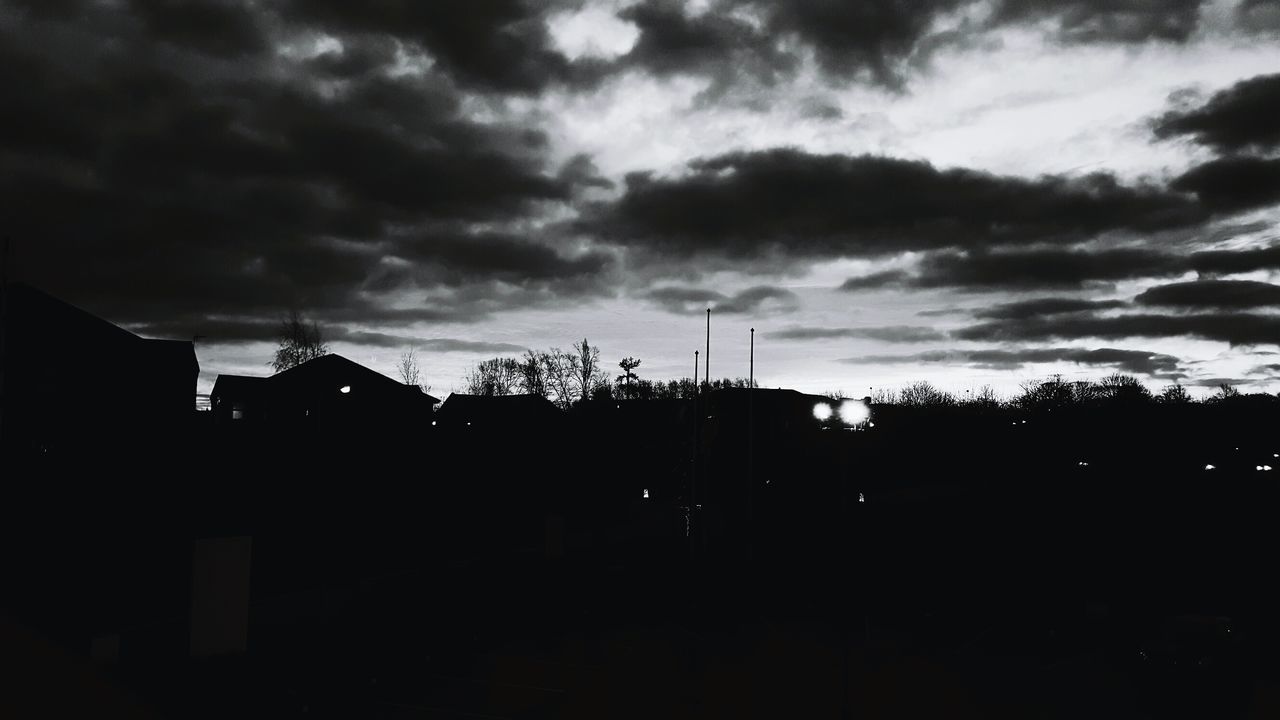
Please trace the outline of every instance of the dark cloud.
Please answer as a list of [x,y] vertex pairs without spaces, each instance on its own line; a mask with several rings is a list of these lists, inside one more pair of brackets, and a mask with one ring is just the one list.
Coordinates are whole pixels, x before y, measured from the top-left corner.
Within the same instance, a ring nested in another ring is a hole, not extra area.
[[987,319],[1022,319],[1082,312],[1091,312],[1124,307],[1128,304],[1119,300],[1105,300],[1097,301],[1078,298],[1063,298],[1049,297],[1003,303],[978,310],[973,313],[975,317]]
[[1280,363],[1259,365],[1252,368],[1248,371],[1249,374],[1280,375]]
[[681,287],[663,287],[646,292],[643,296],[673,314],[692,314],[702,312],[709,307],[715,312],[733,314],[766,313],[780,313],[793,312],[799,308],[799,297],[784,288],[769,286],[754,286],[730,296],[711,290]]
[[938,170],[928,163],[875,156],[813,155],[790,149],[735,153],[690,162],[688,175],[659,179],[645,172],[627,175],[625,193],[614,203],[594,207],[581,226],[625,245],[671,257],[706,254],[739,260],[768,256],[815,258],[878,255],[931,248],[1029,243],[1033,241],[1078,239],[1109,230],[1153,231],[1203,220],[1204,211],[1184,196],[1149,185],[1125,186],[1106,173],[1074,178],[1048,176],[1028,180],[962,169]]
[[911,279],[912,275],[904,270],[885,270],[862,276],[848,278],[837,289],[844,291],[855,291],[867,289],[876,289],[903,285]]
[[842,328],[798,327],[785,329],[768,333],[770,337],[781,339],[790,340],[848,339],[852,338],[877,340],[894,343],[907,343],[937,341],[947,339],[945,334],[933,328],[914,326],[884,326],[880,327]]
[[249,2],[242,0],[129,0],[129,7],[143,23],[153,39],[227,58],[262,53],[269,48],[268,38],[259,15],[252,8]]
[[1247,309],[1280,306],[1280,286],[1263,282],[1239,280],[1199,280],[1152,287],[1138,295],[1134,300],[1139,305],[1191,308]]
[[1171,182],[1171,189],[1195,194],[1206,207],[1214,211],[1238,211],[1280,203],[1280,159],[1269,159],[1246,156],[1234,156],[1219,158],[1194,167]]
[[1212,388],[1216,389],[1223,385],[1238,386],[1254,385],[1259,383],[1259,380],[1251,378],[1223,377],[1204,377],[1188,383],[1194,387]]
[[635,25],[639,31],[637,41],[628,53],[617,61],[621,66],[642,68],[655,75],[692,74],[704,75],[713,79],[713,93],[721,91],[740,77],[749,75],[758,81],[771,83],[795,70],[799,59],[779,49],[773,37],[745,20],[715,10],[691,17],[682,3],[671,0],[650,0],[628,7],[618,15]]
[[950,333],[955,339],[992,342],[1023,342],[1056,339],[1097,338],[1111,340],[1139,337],[1186,337],[1225,342],[1231,345],[1276,344],[1280,336],[1280,315],[1237,313],[1208,313],[1193,315],[1168,315],[1140,314],[1105,317],[1075,315],[995,321],[970,326]]
[[1149,248],[1117,248],[1101,250],[1045,248],[992,251],[979,250],[934,252],[921,259],[913,271],[893,270],[849,279],[839,287],[843,290],[893,287],[906,288],[951,288],[970,291],[991,290],[1082,289],[1093,284],[1143,278],[1174,276],[1189,272],[1209,277],[1280,268],[1280,246],[1258,248],[1202,251],[1183,255]]
[[1201,106],[1183,110],[1170,111],[1156,120],[1153,127],[1156,136],[1162,138],[1188,136],[1198,143],[1212,147],[1223,153],[1252,149],[1274,148],[1280,145],[1280,125],[1273,120],[1280,115],[1280,74],[1258,76],[1245,80],[1215,94]]
[[440,70],[464,86],[503,92],[535,92],[554,82],[584,82],[600,73],[592,62],[574,63],[554,49],[545,20],[554,11],[578,4],[569,2],[540,2],[517,0],[488,0],[482,3],[422,2],[415,0],[381,0],[375,3],[354,3],[343,0],[284,0],[282,9],[291,22],[338,36],[366,33],[390,36],[423,48],[436,62]]
[[1234,250],[1212,250],[1193,253],[1188,260],[1189,268],[1205,275],[1215,275],[1251,272],[1259,270],[1280,270],[1280,244],[1268,247]]
[[625,9],[620,15],[635,24],[641,33],[632,51],[615,64],[625,67],[639,67],[658,74],[692,73],[707,76],[721,89],[737,81],[770,84],[792,76],[805,57],[813,57],[824,75],[833,83],[864,81],[901,90],[914,72],[927,65],[937,48],[971,42],[987,31],[1010,26],[1044,26],[1052,38],[1066,43],[1110,43],[1185,42],[1198,27],[1200,0],[1127,0],[1120,2],[1077,0],[1049,3],[1036,0],[997,0],[982,22],[969,19],[945,27],[947,18],[982,5],[971,0],[920,0],[908,3],[891,0],[860,0],[856,2],[832,2],[828,0],[719,0],[703,13],[693,14],[675,0],[648,0]]
[[474,341],[461,340],[450,338],[433,338],[415,342],[415,346],[431,352],[458,352],[481,353],[521,353],[528,349],[523,346],[509,343]]
[[580,187],[603,184],[588,161],[578,157],[558,169],[548,166],[546,137],[527,128],[469,119],[451,79],[436,72],[387,74],[398,45],[381,34],[341,34],[342,51],[305,59],[260,51],[261,34],[303,21],[278,17],[260,2],[141,2],[113,8],[95,3],[36,13],[0,12],[0,167],[0,221],[15,240],[14,261],[18,276],[118,322],[144,324],[169,319],[181,333],[250,338],[262,335],[251,323],[235,331],[225,318],[272,318],[284,308],[297,307],[329,321],[357,324],[380,317],[380,308],[401,300],[432,302],[431,311],[418,319],[460,319],[606,292],[613,256],[530,233],[500,230],[571,202]]
[[936,253],[925,257],[919,264],[917,274],[908,284],[919,287],[1035,289],[1042,288],[1080,288],[1092,282],[1121,280],[1137,277],[1178,274],[1185,270],[1185,261],[1175,255],[1141,248],[1121,248],[1104,250],[1058,249],[1051,248],[1009,252],[991,252],[981,251]]
[[1202,0],[1056,0],[1050,3],[1039,0],[1003,0],[995,5],[994,20],[1001,24],[1019,24],[1047,20],[1055,24],[1057,38],[1072,43],[1140,43],[1153,41],[1186,42],[1198,27]]
[[902,355],[873,355],[841,359],[841,362],[856,364],[931,364],[940,363],[969,366],[983,369],[1016,370],[1033,363],[1067,363],[1111,367],[1127,373],[1157,375],[1163,378],[1183,377],[1180,359],[1170,355],[1145,351],[1106,348],[1092,349],[1060,348],[1036,348],[969,350],[944,350]]

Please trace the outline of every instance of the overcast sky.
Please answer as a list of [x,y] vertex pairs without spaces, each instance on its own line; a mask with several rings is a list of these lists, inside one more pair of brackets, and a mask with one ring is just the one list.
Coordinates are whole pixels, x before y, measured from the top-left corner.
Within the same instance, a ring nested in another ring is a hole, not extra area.
[[433,3],[401,0],[0,0],[0,231],[14,239],[11,274],[146,336],[197,340],[203,393],[219,373],[268,374],[277,321],[293,307],[321,322],[335,351],[391,375],[400,351],[415,346],[435,395],[446,395],[476,360],[590,339],[612,367],[623,356],[639,357],[642,378],[689,376],[712,307],[712,375],[746,376],[749,328],[756,327],[756,373],[763,386],[859,394],[921,378],[957,392],[987,384],[1009,393],[1023,380],[1060,372],[1073,379],[1125,371],[1149,383],[1280,391],[1280,2],[1273,0],[919,0],[759,0]]

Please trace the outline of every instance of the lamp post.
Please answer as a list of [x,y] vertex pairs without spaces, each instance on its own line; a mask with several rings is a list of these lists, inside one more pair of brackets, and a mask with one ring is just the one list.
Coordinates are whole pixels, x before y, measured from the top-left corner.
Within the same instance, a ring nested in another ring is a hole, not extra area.
[[746,489],[747,511],[747,538],[746,547],[748,564],[752,563],[754,556],[755,525],[754,520],[754,494],[755,490],[754,475],[754,331],[753,326],[750,330],[749,361],[748,405],[747,462],[747,485]]

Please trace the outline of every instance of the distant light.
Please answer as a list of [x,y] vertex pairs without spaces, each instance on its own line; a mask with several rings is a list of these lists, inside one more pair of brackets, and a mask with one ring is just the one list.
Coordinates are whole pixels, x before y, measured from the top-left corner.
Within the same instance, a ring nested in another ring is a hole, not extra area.
[[813,409],[813,416],[820,421],[825,421],[831,418],[833,414],[833,410],[831,406],[825,403],[816,403]]
[[1265,471],[1270,471],[1272,470],[1272,466],[1268,465],[1263,465],[1262,468]]
[[1080,461],[1079,463],[1078,461],[1078,466],[1083,467],[1088,467],[1090,464],[1086,461]]
[[1206,464],[1204,469],[1207,470],[1212,470],[1216,469],[1216,466],[1212,464]]
[[649,492],[647,488],[643,490],[643,498],[648,500],[649,496]]
[[874,422],[870,422],[868,423],[869,427],[875,427],[875,423]]
[[437,426],[437,421],[435,421],[433,420],[431,424],[433,427],[436,426]]
[[468,427],[471,426],[472,423],[469,420],[466,424]]
[[865,497],[863,493],[859,492],[858,498],[858,502],[865,502]]
[[350,385],[346,385],[339,388],[340,393],[347,394],[351,392],[351,387]]
[[861,400],[846,399],[839,405],[839,414],[842,421],[847,425],[859,425],[867,422],[870,418],[870,410]]
[[1264,466],[1262,465],[1258,465],[1255,467],[1256,471],[1263,471]]
[[1026,424],[1027,421],[1026,420],[1022,420],[1021,422],[1022,424]]

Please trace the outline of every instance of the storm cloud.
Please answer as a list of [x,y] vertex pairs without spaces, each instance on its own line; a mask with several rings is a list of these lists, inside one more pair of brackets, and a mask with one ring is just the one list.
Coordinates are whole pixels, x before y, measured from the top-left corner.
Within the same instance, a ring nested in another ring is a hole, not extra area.
[[1184,136],[1224,153],[1253,149],[1258,150],[1280,147],[1280,127],[1274,120],[1280,113],[1280,73],[1249,78],[1216,93],[1205,103],[1197,107],[1167,112],[1154,122],[1154,131],[1157,137],[1164,138]]
[[784,288],[769,286],[753,286],[730,296],[716,291],[683,287],[660,287],[645,293],[644,297],[669,312],[676,314],[690,314],[702,312],[709,308],[718,313],[738,314],[757,313],[781,313],[794,312],[799,306],[799,297],[793,292]]
[[926,162],[875,156],[816,155],[789,148],[731,154],[691,161],[688,174],[661,178],[645,172],[627,175],[625,193],[616,202],[595,207],[580,227],[630,247],[670,256],[711,255],[734,259],[772,256],[814,258],[887,255],[905,251],[955,247],[1025,244],[1039,240],[1080,240],[1110,229],[1146,232],[1191,224],[1205,218],[1204,210],[1182,194],[1149,185],[1127,186],[1110,175],[1098,173],[1077,178],[1046,176],[1034,179],[1001,176],[965,169],[938,169]]
[[845,364],[943,364],[964,365],[980,369],[1017,370],[1029,364],[1070,363],[1114,368],[1123,372],[1159,376],[1164,378],[1183,377],[1180,359],[1170,355],[1146,351],[1106,348],[1093,349],[1058,347],[1051,348],[990,349],[978,350],[945,350],[899,355],[871,355],[841,359]]

